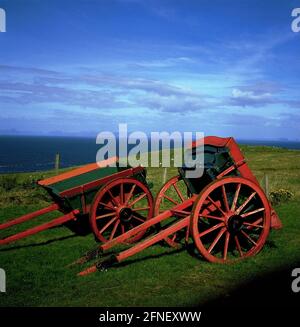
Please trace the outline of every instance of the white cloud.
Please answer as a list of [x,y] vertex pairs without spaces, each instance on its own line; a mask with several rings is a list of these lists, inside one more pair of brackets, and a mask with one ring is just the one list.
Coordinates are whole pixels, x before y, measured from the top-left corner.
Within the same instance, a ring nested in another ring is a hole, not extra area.
[[243,91],[239,89],[234,88],[232,91],[232,97],[236,99],[240,99],[259,100],[263,100],[270,99],[272,96],[272,94],[268,93],[262,93],[258,94],[252,91]]

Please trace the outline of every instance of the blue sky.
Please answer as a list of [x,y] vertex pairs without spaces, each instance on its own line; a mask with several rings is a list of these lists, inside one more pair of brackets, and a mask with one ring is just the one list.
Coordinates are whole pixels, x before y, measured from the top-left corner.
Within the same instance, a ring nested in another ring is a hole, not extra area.
[[101,131],[116,131],[119,123],[128,123],[129,130],[156,131],[198,131],[206,134],[251,139],[272,139],[279,138],[300,139],[300,33],[293,33],[291,29],[293,7],[300,7],[300,0],[213,0],[142,0],[100,0],[96,1],[32,0],[0,0],[0,7],[6,9],[7,23],[7,33],[0,33],[0,134],[26,134],[47,135],[94,136]]

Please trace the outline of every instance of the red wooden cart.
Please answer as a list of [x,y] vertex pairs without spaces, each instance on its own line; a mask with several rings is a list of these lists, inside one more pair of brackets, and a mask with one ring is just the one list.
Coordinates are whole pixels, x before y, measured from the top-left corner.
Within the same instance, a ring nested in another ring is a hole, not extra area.
[[[179,168],[179,175],[172,178],[163,186],[156,197],[154,214],[154,218],[146,221],[138,226],[103,244],[99,248],[88,253],[77,263],[82,263],[94,258],[104,256],[97,263],[80,273],[81,276],[99,270],[103,270],[115,263],[120,262],[152,245],[164,240],[173,246],[178,246],[182,239],[186,242],[192,239],[196,248],[202,257],[211,262],[224,263],[252,256],[259,252],[265,244],[270,228],[281,228],[281,223],[277,215],[271,206],[263,190],[249,168],[238,146],[233,138],[205,137],[204,142],[204,172],[203,177],[190,179],[186,177],[186,168]],[[144,239],[138,243],[121,252],[107,257],[104,252],[121,243],[126,242],[139,233],[144,233],[148,228],[161,223],[162,227],[159,232]],[[197,151],[202,142],[194,142],[190,151]]]
[[[102,242],[106,242],[123,233],[139,225],[153,216],[153,199],[146,180],[146,170],[142,167],[120,167],[117,158],[113,158],[99,163],[90,164],[80,168],[37,182],[40,186],[44,187],[53,199],[53,204],[47,207],[25,215],[16,219],[0,224],[0,232],[5,234],[7,229],[38,217],[53,211],[60,211],[64,215],[50,221],[18,233],[0,238],[0,245],[4,245],[18,240],[48,229],[82,217],[88,219],[90,224],[91,229],[98,240]],[[146,229],[133,236],[129,241],[134,242],[140,239],[144,234]],[[115,166],[110,165],[115,162]]]

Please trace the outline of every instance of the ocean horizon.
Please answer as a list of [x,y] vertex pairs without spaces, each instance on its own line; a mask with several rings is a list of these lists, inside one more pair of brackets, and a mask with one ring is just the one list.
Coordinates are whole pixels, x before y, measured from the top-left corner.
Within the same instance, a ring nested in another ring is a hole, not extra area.
[[[96,142],[96,138],[90,137],[76,137],[54,136],[24,136],[0,135],[0,173],[34,172],[50,170],[54,168],[55,154],[60,153],[60,168],[65,168],[95,162],[96,158],[96,154],[100,147]],[[246,145],[269,146],[296,150],[300,150],[300,141],[278,140],[255,140],[237,139],[237,143]]]

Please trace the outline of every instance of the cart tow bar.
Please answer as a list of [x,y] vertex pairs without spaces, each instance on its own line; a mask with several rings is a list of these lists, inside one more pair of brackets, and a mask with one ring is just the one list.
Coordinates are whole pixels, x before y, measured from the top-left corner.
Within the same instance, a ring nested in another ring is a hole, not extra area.
[[77,276],[84,276],[93,273],[97,271],[102,272],[104,272],[113,265],[118,262],[115,255],[112,255],[108,258],[106,258],[98,261],[97,263],[78,273]]
[[81,265],[86,263],[92,260],[98,259],[104,256],[110,255],[112,253],[108,253],[104,254],[102,249],[100,248],[102,247],[97,247],[85,253],[82,257],[67,265],[66,267],[71,267],[75,265]]

